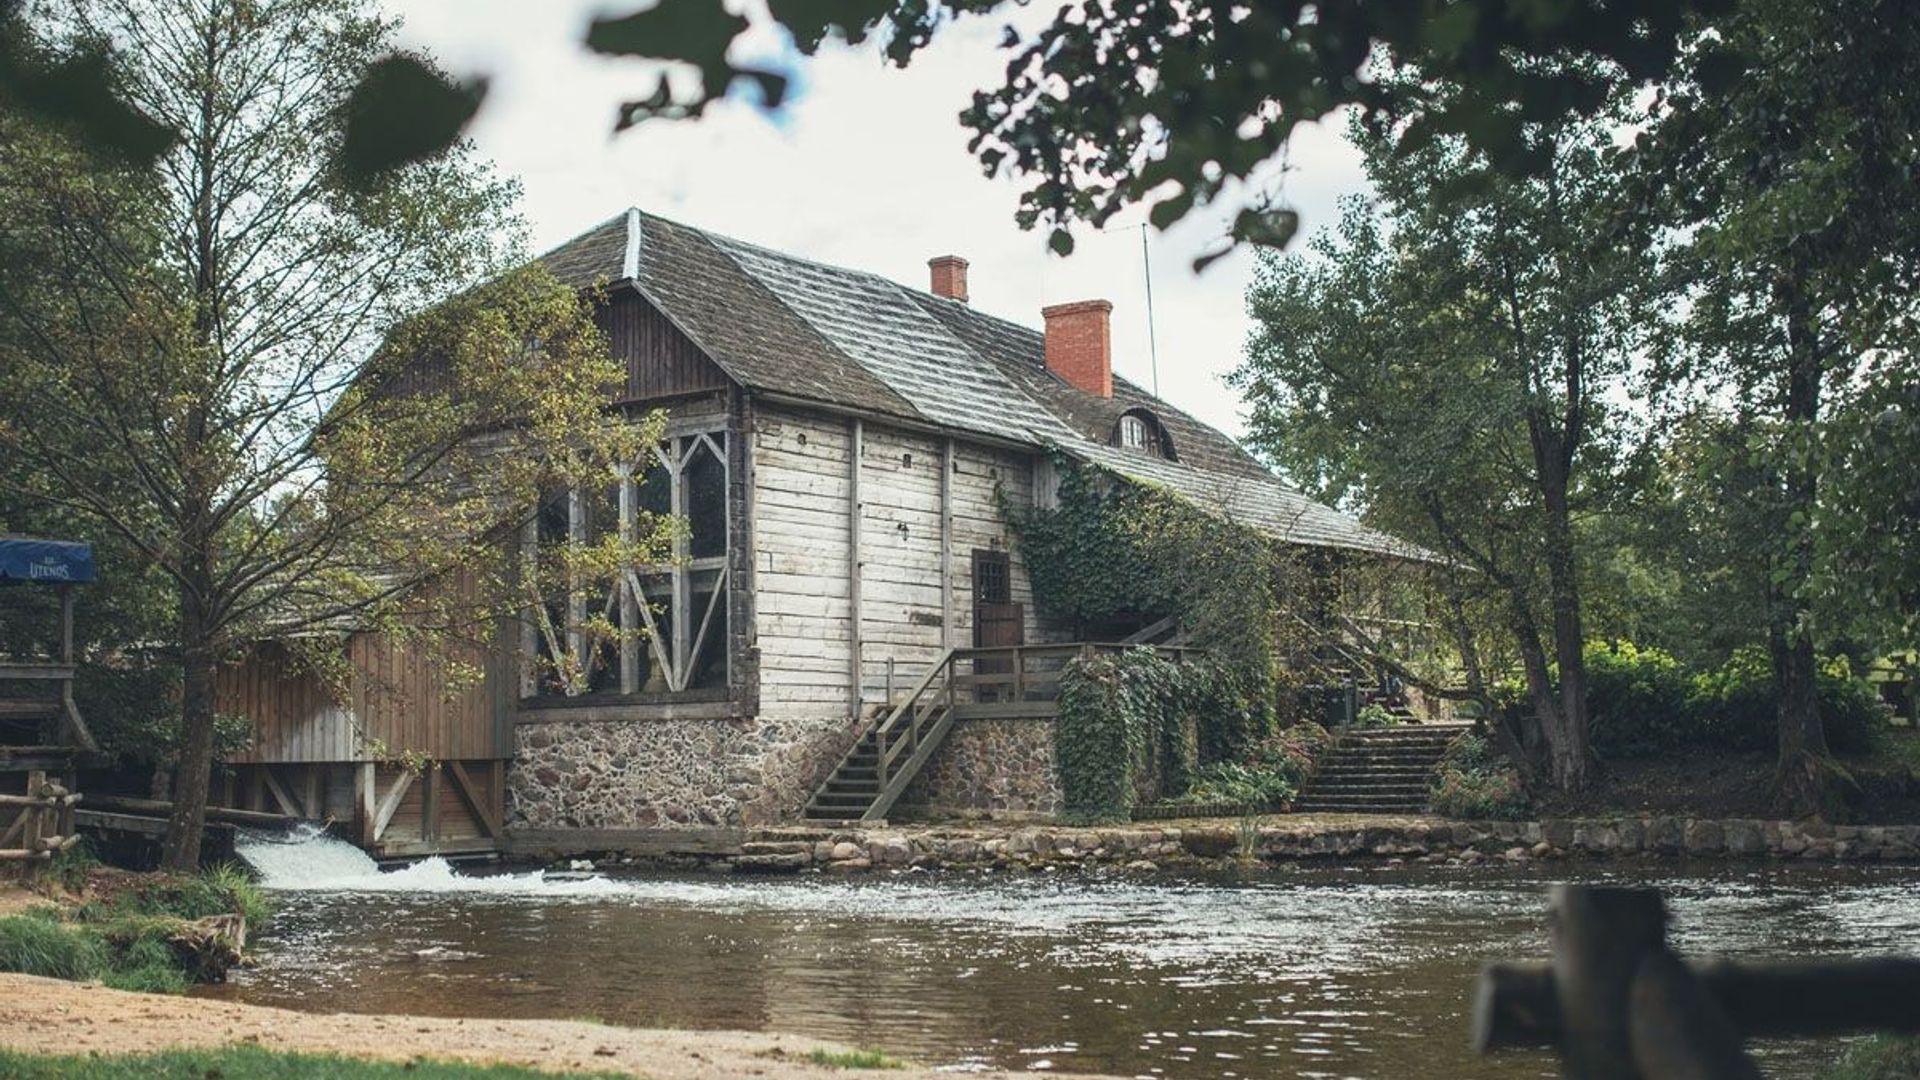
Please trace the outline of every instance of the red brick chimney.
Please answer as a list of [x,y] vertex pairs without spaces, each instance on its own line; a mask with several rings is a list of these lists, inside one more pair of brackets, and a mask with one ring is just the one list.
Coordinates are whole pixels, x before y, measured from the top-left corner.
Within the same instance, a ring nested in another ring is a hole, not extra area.
[[1045,323],[1045,361],[1048,368],[1070,384],[1086,392],[1110,398],[1113,393],[1110,320],[1112,305],[1108,300],[1086,300],[1045,307],[1042,312]]
[[935,295],[965,303],[969,301],[967,275],[968,261],[956,255],[942,255],[929,260],[931,272],[931,290]]

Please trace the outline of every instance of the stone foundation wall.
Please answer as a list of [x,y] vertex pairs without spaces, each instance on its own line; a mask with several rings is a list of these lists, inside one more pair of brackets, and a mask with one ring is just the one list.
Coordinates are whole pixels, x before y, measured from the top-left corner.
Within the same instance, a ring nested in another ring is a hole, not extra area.
[[539,829],[649,829],[739,827],[793,820],[821,780],[851,745],[852,733],[841,720],[751,719],[605,720],[523,723],[515,729],[515,757],[508,770],[507,827]]
[[942,745],[900,799],[900,807],[932,813],[1055,815],[1062,802],[1054,761],[1053,726],[1051,719],[975,719],[958,721]]

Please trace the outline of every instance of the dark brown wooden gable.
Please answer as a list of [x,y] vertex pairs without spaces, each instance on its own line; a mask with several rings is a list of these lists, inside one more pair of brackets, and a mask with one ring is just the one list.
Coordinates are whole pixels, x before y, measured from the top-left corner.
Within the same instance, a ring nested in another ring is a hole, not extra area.
[[646,299],[627,289],[613,293],[598,311],[596,320],[607,335],[613,356],[625,361],[627,372],[625,400],[642,400],[724,389],[729,385],[728,376]]

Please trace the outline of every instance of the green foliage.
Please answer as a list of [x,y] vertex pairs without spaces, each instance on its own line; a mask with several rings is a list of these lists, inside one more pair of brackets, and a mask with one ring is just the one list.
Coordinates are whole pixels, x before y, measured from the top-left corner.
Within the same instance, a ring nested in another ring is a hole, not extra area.
[[1308,721],[1294,724],[1258,742],[1245,760],[1219,761],[1201,768],[1184,795],[1175,801],[1196,804],[1234,803],[1269,808],[1285,805],[1297,795],[1315,768],[1318,758],[1331,745],[1331,736],[1318,724]]
[[49,906],[0,921],[0,970],[79,980],[99,980],[114,988],[159,993],[184,993],[196,977],[170,939],[185,922],[217,915],[241,913],[254,931],[264,926],[271,911],[262,891],[238,869],[228,864],[191,877],[165,877],[120,891],[106,901],[94,901],[65,910]]
[[264,927],[272,915],[272,906],[264,891],[241,869],[228,862],[194,875],[168,875],[115,894],[110,901],[90,903],[75,909],[75,917],[81,922],[107,922],[125,918],[160,917],[188,921],[224,914],[241,914],[254,932]]
[[[403,1062],[373,1061],[330,1055],[280,1052],[247,1045],[132,1055],[42,1056],[0,1050],[0,1074],[12,1080],[206,1080],[223,1077],[235,1080],[554,1080],[562,1074],[507,1065],[482,1065],[423,1058]],[[570,1071],[563,1075],[591,1080],[615,1080],[611,1072],[578,1073]]]
[[1530,805],[1519,776],[1491,747],[1483,737],[1470,732],[1460,736],[1449,746],[1429,791],[1432,807],[1436,813],[1449,817],[1470,819],[1519,820],[1529,815]]
[[1920,1037],[1877,1036],[1851,1044],[1834,1068],[1825,1075],[1825,1080],[1907,1080],[1920,1075]]
[[1003,503],[1003,510],[1014,528],[1039,607],[1047,614],[1089,626],[1128,620],[1148,621],[1176,615],[1194,642],[1217,661],[1242,666],[1253,680],[1261,678],[1272,654],[1277,556],[1264,536],[1161,488],[1136,482],[1063,458],[1055,458],[1060,478],[1058,505],[1052,510]]
[[1128,821],[1140,787],[1160,773],[1165,789],[1184,789],[1193,763],[1187,748],[1182,705],[1187,700],[1189,674],[1148,648],[1072,660],[1062,675],[1058,717],[1054,726],[1056,764],[1063,794],[1063,818],[1080,823]]
[[1375,729],[1396,726],[1400,721],[1398,717],[1385,707],[1377,702],[1370,702],[1357,711],[1352,727],[1359,729]]
[[0,917],[0,970],[71,980],[96,979],[108,966],[109,956],[105,942],[95,933],[37,916]]
[[[1604,758],[1644,757],[1686,747],[1702,747],[1742,752],[1763,752],[1774,748],[1778,722],[1779,690],[1769,658],[1757,648],[1738,649],[1723,665],[1698,671],[1690,670],[1665,651],[1623,642],[1589,644],[1586,652],[1594,751]],[[1886,731],[1886,713],[1871,685],[1853,675],[1845,658],[1833,658],[1822,664],[1816,676],[1817,704],[1829,747],[1838,753],[1859,754],[1873,749]]]

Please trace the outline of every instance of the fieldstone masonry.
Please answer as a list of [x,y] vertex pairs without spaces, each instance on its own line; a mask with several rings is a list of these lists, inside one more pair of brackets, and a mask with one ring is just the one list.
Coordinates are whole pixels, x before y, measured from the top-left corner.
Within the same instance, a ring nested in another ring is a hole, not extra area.
[[851,744],[853,733],[839,722],[754,720],[606,720],[524,723],[515,729],[515,758],[508,772],[507,826],[536,829],[654,829],[755,826],[791,819],[814,787]]
[[958,721],[917,779],[903,793],[900,806],[935,814],[994,813],[998,814],[1053,815],[1061,808],[1061,795],[1054,762],[1053,724],[1050,719],[1014,718]]

